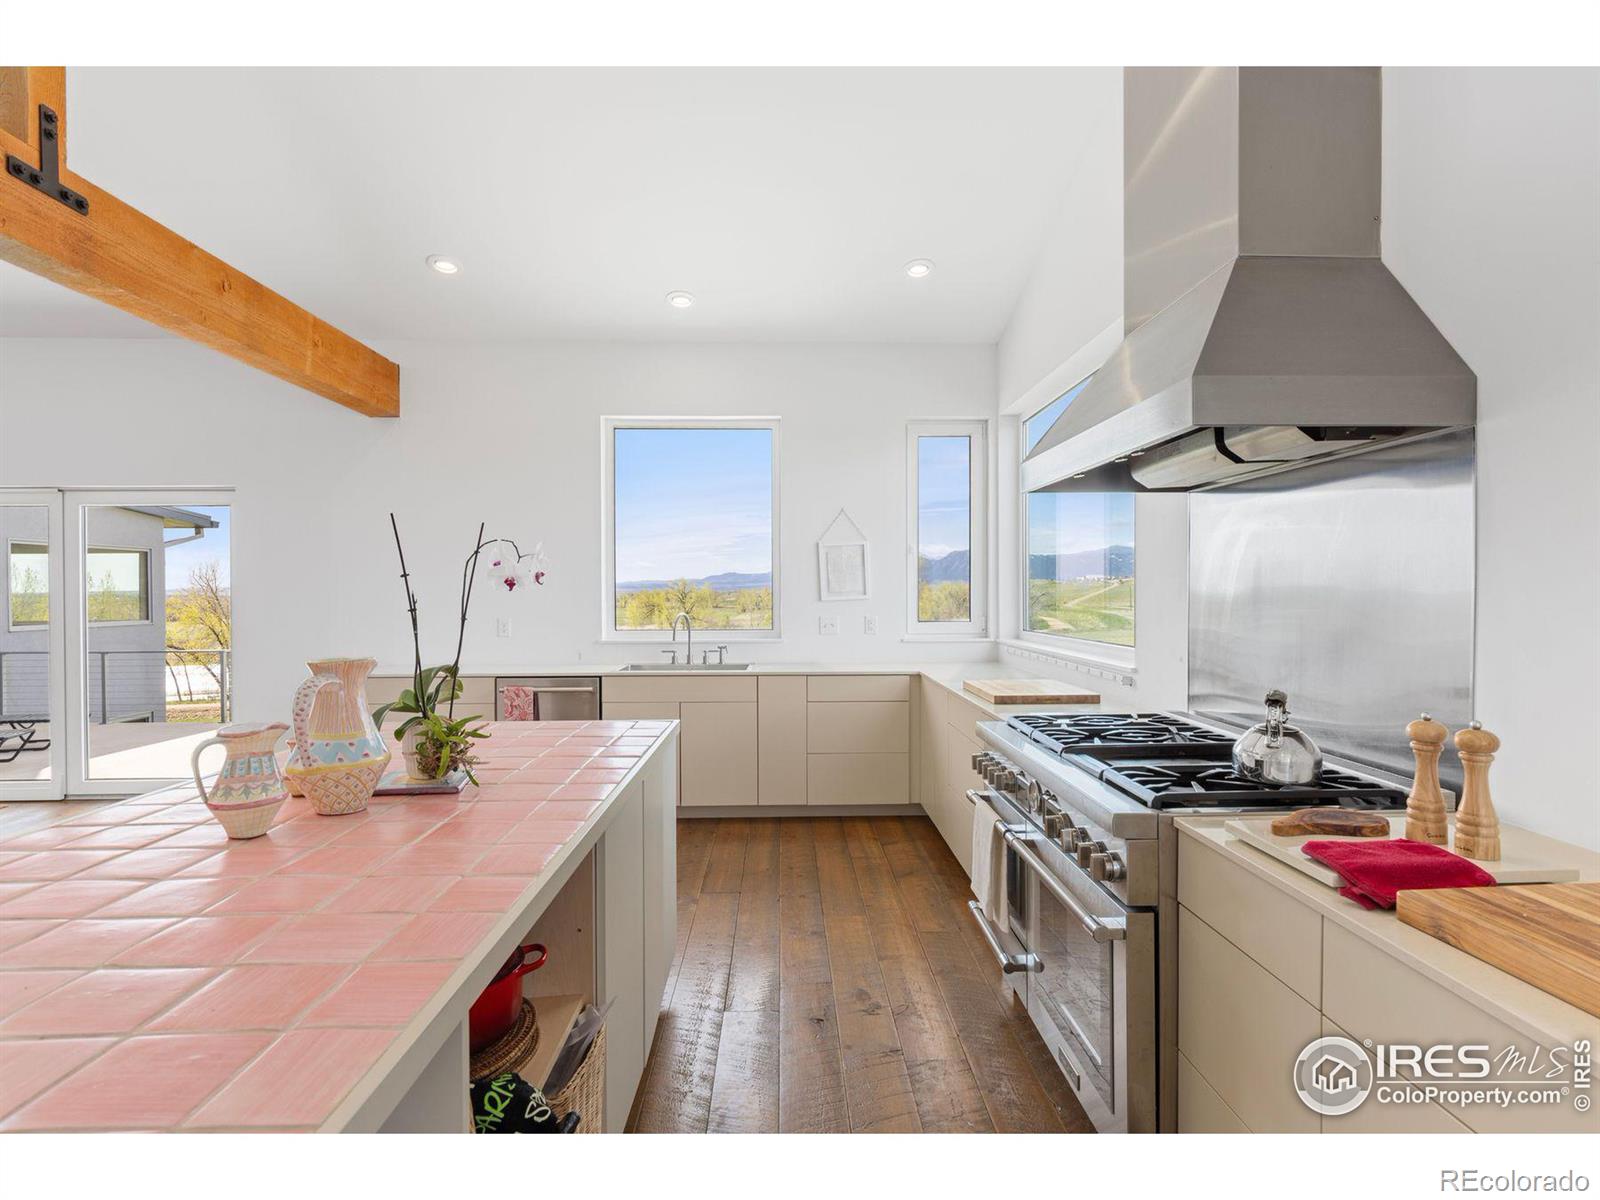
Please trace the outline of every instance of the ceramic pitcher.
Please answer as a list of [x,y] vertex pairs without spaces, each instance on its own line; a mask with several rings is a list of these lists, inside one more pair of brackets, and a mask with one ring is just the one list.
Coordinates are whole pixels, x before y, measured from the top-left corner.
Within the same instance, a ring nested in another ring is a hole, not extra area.
[[296,750],[286,771],[317,812],[330,816],[351,813],[365,809],[392,756],[372,718],[365,694],[365,681],[376,664],[372,658],[335,658],[307,662],[312,675],[299,686],[295,696],[292,715]]
[[[246,839],[259,836],[268,831],[276,814],[288,795],[274,753],[276,744],[288,727],[281,722],[269,724],[236,724],[225,726],[195,747],[191,759],[191,767],[202,798],[231,839]],[[225,760],[209,793],[200,774],[199,762],[202,751],[215,744],[225,747]]]

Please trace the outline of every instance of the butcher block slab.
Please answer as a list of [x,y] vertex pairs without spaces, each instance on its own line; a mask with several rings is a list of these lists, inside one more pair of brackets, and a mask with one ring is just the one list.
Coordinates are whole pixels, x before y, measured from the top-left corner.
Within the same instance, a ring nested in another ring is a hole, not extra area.
[[[1373,837],[1338,837],[1325,834],[1275,835],[1270,830],[1275,818],[1269,816],[1246,816],[1227,820],[1225,829],[1250,846],[1330,887],[1344,887],[1344,879],[1331,868],[1306,856],[1301,848],[1310,840],[1346,840],[1375,841]],[[1578,869],[1516,856],[1514,846],[1507,857],[1497,862],[1475,862],[1502,884],[1519,884],[1569,881],[1579,879]],[[1389,817],[1391,832],[1404,825],[1404,812],[1395,812]]]
[[1399,892],[1396,906],[1400,920],[1595,1016],[1600,1016],[1600,883],[1587,882]]
[[1101,695],[1067,685],[1055,680],[1028,678],[967,680],[963,682],[963,688],[989,703],[997,705],[1037,704],[1098,704],[1101,699]]

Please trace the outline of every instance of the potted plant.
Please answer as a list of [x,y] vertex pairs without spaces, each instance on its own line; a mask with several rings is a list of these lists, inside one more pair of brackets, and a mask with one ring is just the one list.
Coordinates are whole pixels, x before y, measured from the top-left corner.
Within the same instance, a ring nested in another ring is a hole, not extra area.
[[454,718],[454,703],[461,695],[460,661],[477,567],[486,550],[490,554],[486,578],[512,591],[529,584],[543,585],[546,573],[542,545],[525,555],[511,539],[485,539],[481,523],[475,546],[464,562],[455,657],[451,664],[422,668],[417,600],[411,586],[396,518],[391,512],[391,526],[394,533],[413,635],[414,657],[413,684],[394,701],[375,710],[374,721],[380,723],[391,712],[407,716],[396,729],[409,777],[417,781],[445,780],[453,770],[462,770],[475,785],[473,743],[488,736],[481,716]]

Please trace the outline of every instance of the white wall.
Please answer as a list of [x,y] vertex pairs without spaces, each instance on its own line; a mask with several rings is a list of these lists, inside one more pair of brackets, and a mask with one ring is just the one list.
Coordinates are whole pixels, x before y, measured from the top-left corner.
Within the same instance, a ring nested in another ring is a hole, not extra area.
[[[1071,185],[996,350],[996,400],[1002,423],[997,467],[999,606],[996,628],[1003,639],[1016,639],[1021,625],[1022,537],[1017,470],[1020,454],[1019,423],[1097,369],[1123,338],[1123,147],[1121,70],[1107,71],[1097,96],[1100,112],[1080,154]],[[1067,662],[1049,663],[1007,659],[1022,667],[1098,688],[1109,703],[1144,709],[1184,707],[1187,696],[1187,499],[1180,496],[1138,496],[1135,513],[1137,611],[1134,685],[1126,688]],[[1093,657],[1093,643],[1077,643],[1072,649],[1081,656]]]
[[1493,771],[1493,795],[1502,820],[1600,849],[1600,441],[1600,70],[1404,68],[1384,71],[1383,254],[1389,266],[1478,375],[1478,557],[1475,714],[1503,743]]
[[[993,414],[993,347],[584,344],[515,346],[397,344],[381,348],[402,365],[402,419],[366,419],[197,346],[173,339],[108,341],[0,340],[0,486],[229,486],[237,488],[232,543],[239,718],[280,715],[309,655],[369,653],[391,668],[410,664],[409,633],[386,514],[397,512],[421,605],[427,659],[449,660],[460,567],[481,519],[494,534],[544,544],[553,564],[547,586],[524,597],[478,592],[465,664],[487,669],[654,658],[654,646],[599,645],[601,415],[780,415],[782,642],[734,646],[734,656],[762,660],[986,658],[991,646],[906,644],[906,423],[909,418],[982,418]],[[872,540],[873,600],[835,605],[817,601],[815,540],[843,505]],[[839,616],[839,636],[818,637],[817,617]],[[493,636],[498,614],[513,618],[513,638]],[[877,636],[861,633],[866,613],[878,618]]]

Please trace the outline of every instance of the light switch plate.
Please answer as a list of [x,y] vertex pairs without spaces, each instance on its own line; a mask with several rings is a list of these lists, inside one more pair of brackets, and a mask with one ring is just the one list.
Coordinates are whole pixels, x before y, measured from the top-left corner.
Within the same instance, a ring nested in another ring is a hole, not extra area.
[[819,635],[832,636],[838,634],[839,629],[837,616],[819,616],[818,627]]
[[877,618],[872,615],[867,615],[863,617],[863,633],[867,635],[877,635]]

